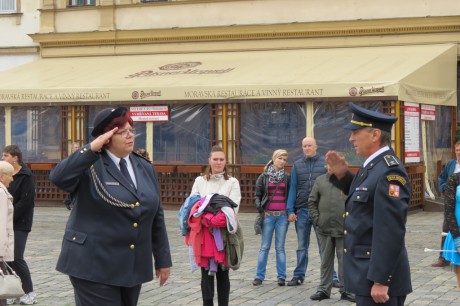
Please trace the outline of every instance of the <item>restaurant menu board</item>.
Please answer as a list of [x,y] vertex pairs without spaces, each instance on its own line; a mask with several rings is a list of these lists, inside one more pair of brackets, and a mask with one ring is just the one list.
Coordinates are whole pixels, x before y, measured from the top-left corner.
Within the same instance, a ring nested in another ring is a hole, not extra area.
[[420,105],[417,103],[408,102],[404,102],[404,114],[405,122],[404,120],[405,137],[404,141],[405,145],[405,163],[413,163],[420,162]]
[[436,109],[434,105],[430,105],[422,104],[421,109],[421,120],[432,121],[434,121],[436,117]]

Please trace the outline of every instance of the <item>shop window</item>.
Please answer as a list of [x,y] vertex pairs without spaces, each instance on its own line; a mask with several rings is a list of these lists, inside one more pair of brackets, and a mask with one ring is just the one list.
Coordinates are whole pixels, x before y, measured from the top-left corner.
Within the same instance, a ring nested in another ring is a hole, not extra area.
[[69,5],[72,6],[95,6],[96,2],[96,0],[70,0]]
[[12,128],[12,144],[18,145],[22,152],[24,161],[37,162],[56,162],[60,160],[61,156],[61,149],[60,145],[61,135],[61,129],[60,108],[54,107],[13,107],[11,120]]
[[166,163],[203,164],[207,163],[210,145],[210,106],[206,104],[195,105],[187,104],[185,105],[171,105],[170,111],[171,111],[170,121],[163,123],[155,123],[153,136],[154,140],[153,156],[152,158],[155,163]]
[[0,14],[3,14],[16,13],[17,9],[17,0],[0,0]]
[[426,140],[425,138],[426,146],[426,161],[425,159],[427,182],[431,190],[437,198],[439,196],[438,183],[438,177],[442,168],[452,157],[452,149],[456,140],[452,138],[451,131],[453,107],[447,106],[436,106],[435,111],[435,121],[428,120],[424,121]]
[[289,158],[288,163],[292,163],[296,159],[302,155],[301,142],[305,136],[306,124],[305,108],[303,103],[247,103],[241,105],[240,135],[241,151],[241,159],[243,164],[266,164],[271,158],[274,150],[279,149],[286,149],[289,153]]
[[[318,102],[314,104],[314,134],[318,147],[318,151],[321,155],[327,153],[327,151],[332,150],[338,151],[345,155],[347,160],[350,165],[360,165],[364,162],[363,158],[357,155],[353,147],[349,141],[350,131],[343,128],[349,121],[351,117],[348,102]],[[365,108],[377,111],[379,111],[381,106],[381,102],[377,101],[373,102],[356,103]]]

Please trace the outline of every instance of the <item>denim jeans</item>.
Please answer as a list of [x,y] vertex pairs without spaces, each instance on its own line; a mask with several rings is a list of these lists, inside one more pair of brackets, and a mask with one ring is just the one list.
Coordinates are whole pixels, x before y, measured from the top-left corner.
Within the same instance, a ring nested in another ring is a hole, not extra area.
[[272,241],[273,234],[275,234],[276,267],[277,269],[277,279],[286,279],[286,263],[285,242],[289,223],[288,222],[286,214],[278,216],[265,216],[261,238],[261,245],[258,256],[258,261],[256,274],[256,278],[261,280],[265,279],[267,261]]
[[[297,235],[298,246],[297,253],[297,264],[293,274],[293,277],[304,280],[306,271],[308,264],[308,252],[310,241],[311,228],[314,228],[316,238],[319,250],[319,254],[321,258],[320,240],[317,231],[316,225],[313,224],[310,219],[309,212],[307,208],[301,208],[296,211],[297,220],[295,223],[295,227]],[[338,280],[337,274],[335,270],[333,272],[333,280]]]

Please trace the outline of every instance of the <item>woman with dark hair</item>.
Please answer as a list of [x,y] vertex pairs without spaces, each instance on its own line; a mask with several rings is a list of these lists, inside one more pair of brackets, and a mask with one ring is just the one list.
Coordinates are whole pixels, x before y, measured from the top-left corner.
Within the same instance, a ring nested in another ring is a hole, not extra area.
[[8,145],[3,150],[2,160],[9,162],[14,168],[13,179],[8,189],[13,198],[14,214],[13,223],[15,240],[14,251],[14,260],[11,264],[13,268],[21,279],[22,285],[25,295],[18,299],[8,299],[6,304],[20,303],[24,305],[31,305],[37,303],[37,297],[34,291],[30,271],[24,256],[25,249],[29,233],[31,231],[33,220],[35,191],[34,178],[30,169],[23,163],[21,151],[17,145]]
[[[92,134],[94,140],[62,161],[51,171],[50,180],[60,188],[73,194],[75,198],[66,228],[61,251],[57,265],[57,270],[68,275],[73,286],[77,306],[89,305],[108,306],[114,305],[127,306],[137,305],[142,284],[153,279],[153,269],[162,286],[168,278],[172,264],[157,175],[152,164],[143,158],[133,153],[135,132],[128,110],[124,107],[102,110],[95,116]],[[153,268],[152,255],[155,264]]]
[[[198,193],[201,197],[205,197],[210,194],[216,193],[227,197],[238,206],[233,208],[235,214],[238,212],[241,196],[239,181],[235,178],[228,175],[226,164],[226,156],[222,148],[218,146],[213,146],[208,160],[208,165],[203,175],[196,178],[192,188],[191,194]],[[217,281],[218,305],[225,306],[229,304],[230,285],[228,264],[219,264],[215,272],[208,266],[203,265],[204,260],[199,264],[201,267],[201,285],[203,305],[213,305],[214,293],[214,274]],[[221,215],[217,215],[212,221],[207,222],[203,218],[203,230],[210,232],[213,228],[226,227],[226,221],[225,217]],[[206,250],[211,247],[205,243],[215,239],[210,235],[206,241],[203,237],[203,246]],[[192,217],[193,209],[189,218],[195,222],[200,219]],[[219,219],[222,221],[219,225],[217,221]]]

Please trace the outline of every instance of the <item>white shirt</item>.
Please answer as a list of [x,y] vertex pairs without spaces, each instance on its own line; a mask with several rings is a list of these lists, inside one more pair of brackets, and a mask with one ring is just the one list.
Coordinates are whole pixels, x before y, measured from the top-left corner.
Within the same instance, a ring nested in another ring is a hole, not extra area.
[[380,149],[367,158],[363,165],[363,168],[365,168],[375,157],[388,150],[390,150],[389,146],[387,146],[380,148]]
[[[126,162],[127,168],[131,178],[136,188],[137,188],[137,183],[133,168],[133,167],[128,154],[124,157],[123,158]],[[106,151],[108,155],[115,164],[120,171],[120,166],[119,164],[121,159],[114,155],[113,153],[106,149]]]

